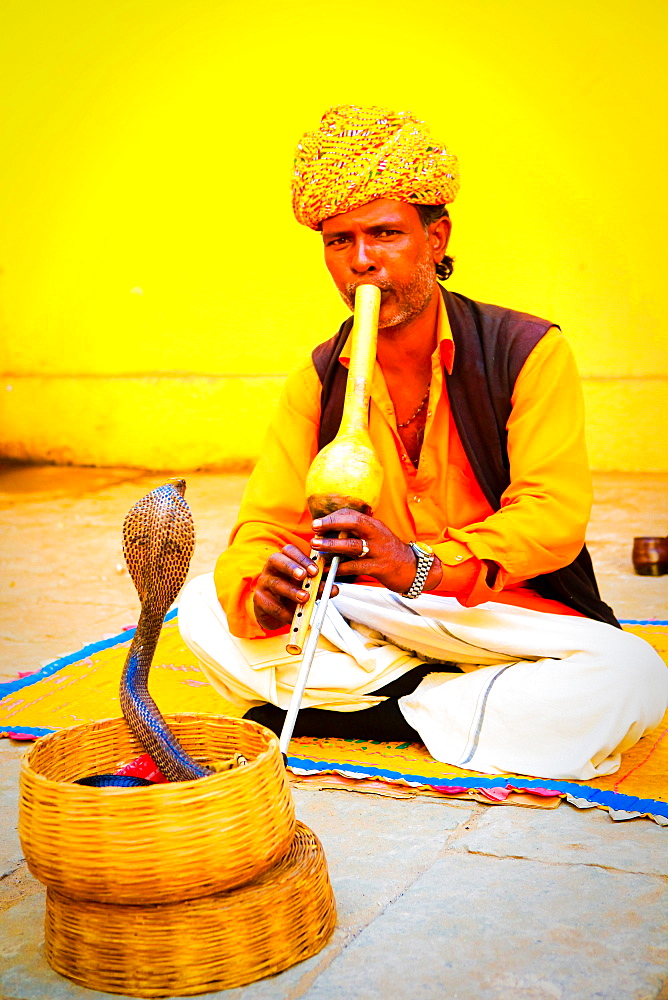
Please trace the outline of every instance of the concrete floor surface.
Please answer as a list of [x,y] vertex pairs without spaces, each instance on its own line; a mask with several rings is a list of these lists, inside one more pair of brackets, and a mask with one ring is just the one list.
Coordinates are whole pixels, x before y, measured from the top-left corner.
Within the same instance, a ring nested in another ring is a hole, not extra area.
[[[339,917],[334,936],[320,954],[278,976],[239,989],[207,995],[239,1000],[451,1000],[668,1000],[668,830],[643,819],[616,824],[599,809],[581,811],[567,805],[548,810],[423,798],[396,800],[368,794],[294,788],[297,814],[321,837],[336,895]],[[10,468],[0,475],[0,524],[2,528],[2,675],[10,678],[137,620],[138,600],[121,559],[120,524],[132,503],[166,477],[132,470]],[[16,832],[18,770],[26,745],[0,739],[0,999],[7,1000],[76,1000],[110,995],[82,989],[53,973],[46,963],[43,948],[44,890],[26,870]],[[634,577],[629,559],[633,535],[667,533],[668,476],[597,475],[596,503],[588,537],[603,596],[622,618],[668,618],[668,578]],[[245,476],[189,475],[188,494],[199,536],[191,576],[211,569],[234,520]]]

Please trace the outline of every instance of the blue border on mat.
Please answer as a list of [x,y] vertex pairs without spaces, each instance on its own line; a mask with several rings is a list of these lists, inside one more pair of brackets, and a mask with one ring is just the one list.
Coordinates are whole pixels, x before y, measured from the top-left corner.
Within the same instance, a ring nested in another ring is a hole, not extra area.
[[357,774],[361,777],[376,777],[399,781],[412,782],[423,786],[440,787],[455,786],[474,789],[499,787],[520,788],[538,788],[552,790],[608,808],[632,812],[648,813],[668,818],[668,804],[656,800],[640,798],[611,790],[602,790],[568,781],[549,779],[494,777],[468,777],[456,775],[434,778],[423,775],[413,775],[369,766],[325,761],[317,761],[296,757],[288,757],[287,766],[304,771],[311,768],[314,774],[336,771]]
[[645,620],[620,619],[620,624],[627,624],[652,626],[668,626],[668,620],[655,620],[657,619]]
[[[11,734],[10,738],[19,739],[23,736],[29,737],[37,739],[39,737],[49,735],[57,731],[52,729],[19,725],[15,726],[17,727],[12,728],[8,726],[7,731]],[[6,727],[0,727],[0,731]]]
[[[129,641],[135,636],[136,626],[112,637],[89,644],[77,651],[59,658],[46,665],[40,670],[25,677],[6,682],[0,684],[0,701],[8,695],[52,675],[64,667],[89,657],[98,652]],[[172,608],[165,616],[165,623],[172,621],[178,613],[178,608]],[[24,728],[24,732],[29,732],[29,728]],[[45,730],[46,734],[54,730]],[[40,731],[39,735],[44,735]]]

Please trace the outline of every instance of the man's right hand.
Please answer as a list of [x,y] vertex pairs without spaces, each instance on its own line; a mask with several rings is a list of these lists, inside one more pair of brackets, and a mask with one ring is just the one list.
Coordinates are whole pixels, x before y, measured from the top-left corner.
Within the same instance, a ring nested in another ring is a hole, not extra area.
[[316,564],[295,545],[285,545],[281,551],[273,554],[267,562],[258,580],[254,596],[254,611],[256,619],[263,629],[274,630],[289,624],[292,620],[297,603],[306,604],[309,594],[300,587],[307,575],[313,577],[317,572]]

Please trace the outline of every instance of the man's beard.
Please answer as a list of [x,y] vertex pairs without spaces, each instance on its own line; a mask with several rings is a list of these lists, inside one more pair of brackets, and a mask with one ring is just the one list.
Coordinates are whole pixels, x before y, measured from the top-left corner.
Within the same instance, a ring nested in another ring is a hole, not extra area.
[[379,329],[386,329],[406,325],[422,313],[431,300],[436,283],[435,278],[435,267],[432,259],[426,254],[416,264],[412,279],[408,283],[401,285],[387,281],[377,281],[371,280],[354,284],[348,283],[340,293],[343,300],[350,310],[354,310],[355,291],[359,284],[374,284],[382,290],[393,290],[398,296],[398,311],[388,319],[379,322]]

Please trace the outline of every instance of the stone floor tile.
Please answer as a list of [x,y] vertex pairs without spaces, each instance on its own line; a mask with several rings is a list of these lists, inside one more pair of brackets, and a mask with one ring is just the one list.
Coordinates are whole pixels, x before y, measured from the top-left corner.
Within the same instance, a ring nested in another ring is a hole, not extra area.
[[296,788],[294,792],[297,816],[316,832],[323,845],[336,897],[340,925],[355,932],[375,917],[393,899],[434,863],[443,850],[449,833],[471,816],[472,808],[464,804],[456,806],[424,798],[397,800],[374,795],[335,791],[313,791]]
[[452,855],[440,860],[352,942],[304,995],[310,1000],[480,1000],[648,1000],[655,997],[668,970],[668,889],[662,879],[577,865],[549,865],[524,860]]
[[554,863],[599,865],[626,871],[668,876],[668,829],[642,819],[614,823],[605,811],[597,809],[580,810],[563,804],[558,810],[549,812],[516,807],[490,808],[478,821],[474,829],[463,832],[456,842],[456,848],[476,853],[504,857],[518,857]]
[[44,954],[43,939],[45,896],[36,894],[20,901],[0,915],[0,996],[5,1000],[109,1000],[110,994],[85,989],[60,976],[49,967]]
[[0,880],[14,871],[23,858],[17,831],[18,809],[18,781],[24,747],[3,738],[0,742]]

